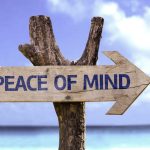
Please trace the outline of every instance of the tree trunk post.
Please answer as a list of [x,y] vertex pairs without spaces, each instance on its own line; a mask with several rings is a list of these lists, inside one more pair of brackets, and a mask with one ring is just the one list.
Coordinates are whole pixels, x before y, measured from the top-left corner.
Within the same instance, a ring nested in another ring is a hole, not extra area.
[[[42,16],[32,16],[30,19],[29,27],[31,44],[29,44],[19,45],[19,49],[23,54],[26,57],[30,60],[32,64],[36,66],[57,65],[96,65],[96,64],[98,57],[98,52],[100,40],[102,32],[103,24],[104,20],[100,17],[96,17],[92,18],[90,31],[87,43],[84,51],[81,57],[78,61],[74,62],[71,62],[65,59],[61,53],[56,43],[52,27],[52,25],[51,21],[49,17],[44,16],[40,15]],[[85,103],[81,102],[73,102],[71,103],[54,103],[55,110],[57,114],[59,123],[59,150],[85,150]]]

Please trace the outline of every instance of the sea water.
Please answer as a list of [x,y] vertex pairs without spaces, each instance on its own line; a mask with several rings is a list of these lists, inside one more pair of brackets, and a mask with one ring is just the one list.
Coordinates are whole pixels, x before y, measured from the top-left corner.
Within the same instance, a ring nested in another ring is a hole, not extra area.
[[[86,150],[150,150],[150,126],[120,126],[122,127],[117,126],[113,127],[109,126],[110,127],[103,126],[99,127],[89,127],[87,128],[86,137]],[[58,128],[56,127],[0,127],[0,150],[56,150],[58,149],[59,137]]]

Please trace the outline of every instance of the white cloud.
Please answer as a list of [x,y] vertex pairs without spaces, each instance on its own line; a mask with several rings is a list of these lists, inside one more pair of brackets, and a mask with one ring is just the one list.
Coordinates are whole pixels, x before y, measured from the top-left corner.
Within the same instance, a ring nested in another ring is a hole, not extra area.
[[[63,13],[69,16],[75,20],[79,20],[90,16],[100,16],[104,17],[105,21],[105,28],[108,33],[109,33],[109,37],[108,37],[111,42],[113,42],[117,40],[123,40],[125,44],[136,49],[136,50],[145,51],[149,51],[150,46],[149,42],[150,32],[149,25],[150,27],[150,7],[146,6],[142,15],[136,15],[126,16],[126,14],[124,10],[119,7],[118,3],[111,1],[112,2],[101,0],[86,1],[84,0],[47,0],[48,3],[51,11]],[[140,5],[138,0],[133,0],[131,4],[130,5],[135,8]]]
[[86,13],[87,12],[89,7],[84,6],[86,5],[86,1],[84,0],[69,0],[71,1],[67,0],[47,0],[48,2],[48,7],[52,8],[51,9],[51,11],[60,13],[64,13],[64,14],[68,15],[75,20],[75,21],[80,20],[85,17]]
[[138,15],[126,16],[125,12],[121,9],[117,3],[113,2],[107,2],[107,3],[96,1],[95,4],[94,11],[94,15],[99,15],[104,17],[106,22],[105,24],[107,32],[109,33],[109,37],[113,43],[116,40],[124,40],[124,43],[128,44],[128,46],[131,46],[137,49],[137,50],[141,49],[143,51],[149,51],[150,46],[149,42],[150,32],[149,25],[150,27],[150,8],[148,7],[146,7],[144,12],[142,16],[140,15]]

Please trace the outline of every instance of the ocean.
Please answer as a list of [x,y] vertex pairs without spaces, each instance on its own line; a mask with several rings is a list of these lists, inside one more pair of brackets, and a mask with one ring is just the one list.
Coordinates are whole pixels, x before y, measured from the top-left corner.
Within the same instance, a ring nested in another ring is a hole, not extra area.
[[[98,127],[87,127],[86,136],[86,150],[150,150],[150,126],[102,126]],[[0,150],[58,150],[59,135],[57,127],[0,127]]]

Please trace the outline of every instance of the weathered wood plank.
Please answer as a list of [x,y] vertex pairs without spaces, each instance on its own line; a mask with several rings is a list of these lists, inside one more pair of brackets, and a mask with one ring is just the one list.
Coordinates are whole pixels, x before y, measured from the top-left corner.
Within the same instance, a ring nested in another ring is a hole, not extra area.
[[146,75],[140,70],[117,52],[113,51],[114,52],[105,52],[105,54],[113,60],[117,65],[103,66],[46,66],[24,67],[0,67],[0,101],[30,101],[35,102],[39,101],[44,102],[98,102],[113,101],[117,101],[108,114],[122,114],[134,101],[140,94],[150,83],[150,78]]

